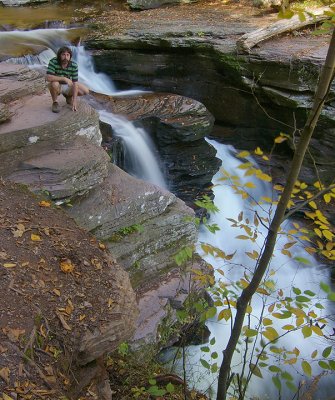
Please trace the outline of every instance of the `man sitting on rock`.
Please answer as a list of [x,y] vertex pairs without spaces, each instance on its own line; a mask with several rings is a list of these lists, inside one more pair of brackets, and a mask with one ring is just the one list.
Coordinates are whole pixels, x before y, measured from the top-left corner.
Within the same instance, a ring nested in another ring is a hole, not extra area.
[[68,47],[62,47],[57,51],[57,56],[51,59],[48,65],[46,79],[49,84],[49,90],[53,101],[52,108],[52,112],[58,113],[60,109],[57,99],[60,94],[63,94],[66,99],[67,104],[71,105],[73,111],[77,111],[77,96],[81,96],[89,93],[89,89],[84,85],[78,82],[78,66],[76,62],[72,61],[72,50]]

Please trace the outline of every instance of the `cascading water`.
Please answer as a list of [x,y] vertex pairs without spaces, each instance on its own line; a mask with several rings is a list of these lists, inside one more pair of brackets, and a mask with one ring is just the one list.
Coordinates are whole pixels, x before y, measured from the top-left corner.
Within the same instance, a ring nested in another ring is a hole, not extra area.
[[[210,223],[218,226],[221,230],[213,234],[203,227],[200,231],[199,240],[197,248],[200,255],[215,268],[224,272],[224,277],[216,272],[217,285],[221,280],[228,288],[243,277],[244,272],[251,277],[255,263],[245,252],[251,253],[256,249],[259,253],[268,232],[266,226],[258,225],[258,236],[255,243],[235,238],[243,233],[240,229],[232,227],[232,222],[226,218],[238,220],[238,216],[243,210],[243,217],[253,221],[255,212],[261,217],[268,217],[271,213],[270,206],[265,204],[257,205],[262,197],[272,197],[272,189],[270,184],[256,180],[254,189],[247,189],[253,201],[245,200],[235,192],[230,184],[226,184],[221,179],[223,173],[219,171],[213,178],[214,204],[219,208],[219,212],[210,214]],[[303,291],[307,289],[315,293],[316,304],[324,296],[320,288],[319,282],[329,282],[329,274],[327,269],[320,268],[312,257],[304,250],[303,246],[296,245],[290,249],[292,257],[282,254],[281,250],[287,241],[286,235],[281,235],[278,241],[267,277],[272,280],[276,290],[268,297],[266,301],[277,302],[277,289],[282,289],[284,295],[294,298],[293,287],[299,288]],[[215,338],[215,343],[209,346],[210,352],[201,352],[201,346],[189,346],[187,350],[188,382],[193,382],[194,386],[207,392],[212,400],[216,398],[217,373],[211,373],[201,365],[200,358],[209,363],[216,361],[220,366],[222,358],[222,352],[228,341],[232,323],[223,319],[218,322],[216,317],[206,323],[211,332],[210,340]],[[311,352],[316,349],[320,355],[323,349],[331,343],[320,336],[314,336],[304,339],[300,329],[281,338],[276,345],[285,347],[289,349],[296,347],[300,350],[299,360],[311,359]],[[217,150],[217,157],[221,159],[228,174],[237,176],[242,185],[253,180],[250,176],[244,177],[244,170],[238,168],[242,161],[234,157],[236,153],[232,147],[209,141]],[[247,398],[278,398],[278,391],[272,383],[273,374],[262,368],[263,379],[253,376],[247,392]],[[279,361],[275,357],[267,363],[282,367],[292,375],[292,380],[296,385],[307,379],[299,362],[291,365],[283,360]],[[264,296],[256,294],[251,304],[253,311],[250,318],[250,326],[252,330],[256,328],[264,306]],[[222,250],[227,254],[234,254],[233,264],[204,253],[201,247],[202,243],[210,244]],[[319,399],[326,399],[333,395],[334,379],[330,376],[324,376],[320,382],[317,394]],[[234,353],[232,365],[234,372],[241,373],[244,354],[242,350]],[[285,332],[281,326],[292,323],[290,319],[280,320],[273,319],[273,327],[281,334]],[[281,393],[281,399],[291,399],[294,394],[284,384]],[[313,374],[321,373],[322,369],[318,367],[317,360],[313,360]],[[324,315],[334,314],[334,310],[330,310],[330,305],[325,302]],[[285,233],[292,229],[292,224],[288,221],[282,227]],[[219,355],[217,359],[211,360],[209,354],[215,352]],[[182,367],[178,362],[177,371],[182,374]],[[307,266],[299,260],[309,261]],[[250,350],[246,356],[249,364]],[[171,353],[162,357],[170,359]]]
[[100,119],[113,127],[113,131],[116,136],[122,139],[124,146],[124,150],[125,168],[130,174],[155,184],[163,188],[166,188],[165,181],[154,153],[155,148],[149,136],[144,129],[138,128],[123,117],[115,115],[106,111],[99,111]]

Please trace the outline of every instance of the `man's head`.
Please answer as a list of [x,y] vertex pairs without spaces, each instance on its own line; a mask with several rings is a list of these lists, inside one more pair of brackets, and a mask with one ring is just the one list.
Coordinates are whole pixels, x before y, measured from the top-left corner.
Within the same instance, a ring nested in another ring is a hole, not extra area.
[[68,47],[64,46],[59,49],[57,53],[57,60],[59,64],[59,65],[66,64],[71,60],[72,56],[72,50]]

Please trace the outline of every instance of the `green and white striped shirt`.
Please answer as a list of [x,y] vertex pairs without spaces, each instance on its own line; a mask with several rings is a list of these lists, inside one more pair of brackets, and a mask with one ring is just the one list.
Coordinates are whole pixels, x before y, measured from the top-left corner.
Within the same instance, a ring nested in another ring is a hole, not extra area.
[[77,82],[78,80],[78,67],[77,63],[73,61],[69,61],[68,67],[66,68],[62,68],[59,64],[57,60],[57,57],[53,57],[49,62],[47,70],[47,75],[52,75],[61,77],[65,77],[72,80],[73,82]]

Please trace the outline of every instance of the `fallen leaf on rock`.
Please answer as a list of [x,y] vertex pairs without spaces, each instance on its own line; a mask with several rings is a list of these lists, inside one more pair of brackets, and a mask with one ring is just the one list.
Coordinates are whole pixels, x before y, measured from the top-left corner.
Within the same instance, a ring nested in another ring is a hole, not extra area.
[[1,354],[7,351],[7,348],[3,347],[0,343],[0,354]]
[[73,330],[72,329],[67,323],[64,318],[60,313],[56,311],[56,314],[60,321],[64,329],[68,330],[69,331]]
[[20,223],[16,225],[16,229],[13,229],[12,232],[14,237],[17,238],[21,238],[25,231],[26,230],[24,225]]
[[103,243],[99,243],[99,247],[100,249],[105,250],[106,248],[106,247]]
[[9,381],[10,369],[7,367],[5,367],[0,369],[0,378],[2,378],[8,386],[9,383]]
[[6,263],[2,265],[4,266],[2,267],[9,268],[14,268],[16,265],[16,263]]
[[2,396],[3,396],[3,400],[15,400],[13,398],[9,396],[5,393],[3,393]]
[[39,235],[35,234],[31,234],[31,240],[34,241],[42,241],[41,237]]
[[29,261],[21,263],[21,266],[24,267],[28,266],[29,265]]
[[58,296],[62,295],[61,294],[60,290],[55,288],[54,287],[53,292],[54,294]]
[[41,200],[43,201],[41,201],[38,203],[40,207],[50,207],[51,205],[51,203],[47,201]]
[[3,333],[13,342],[18,341],[20,336],[24,334],[26,330],[18,328],[12,328],[6,327],[2,329]]
[[72,303],[70,299],[68,299],[68,304],[66,306],[65,310],[66,314],[71,315],[74,309],[73,303]]
[[72,260],[67,259],[60,261],[60,268],[62,272],[67,273],[72,273],[74,270],[74,266],[71,261]]
[[0,259],[5,260],[9,258],[7,253],[3,251],[0,251]]
[[94,258],[92,260],[91,258],[91,263],[94,267],[95,266],[96,269],[101,270],[102,268],[102,266],[98,259]]

